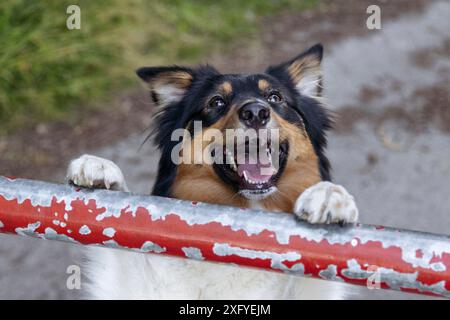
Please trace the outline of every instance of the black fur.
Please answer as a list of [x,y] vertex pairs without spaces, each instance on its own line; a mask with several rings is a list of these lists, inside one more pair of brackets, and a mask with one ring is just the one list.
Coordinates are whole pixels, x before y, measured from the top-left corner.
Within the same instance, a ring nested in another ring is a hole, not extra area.
[[[248,75],[223,75],[210,66],[203,66],[193,69],[175,66],[169,67],[148,67],[142,68],[137,71],[138,76],[148,82],[166,72],[186,72],[192,75],[192,82],[180,101],[163,107],[158,113],[155,118],[153,134],[155,142],[162,154],[159,164],[157,179],[152,192],[153,195],[171,197],[171,187],[176,176],[176,166],[171,159],[171,151],[180,141],[171,141],[171,134],[175,129],[186,128],[192,120],[202,120],[205,128],[220,119],[227,111],[231,101],[237,98],[234,90],[230,97],[224,97],[227,103],[227,107],[220,110],[204,111],[209,99],[217,86],[227,80],[231,82],[241,96],[248,97],[261,94],[257,84],[259,79],[268,79],[275,89],[280,91],[285,99],[285,105],[271,105],[272,109],[285,119],[290,122],[300,126],[304,126],[318,157],[320,173],[323,180],[330,180],[330,164],[325,155],[326,142],[326,131],[330,129],[332,125],[330,116],[323,106],[315,99],[301,95],[296,89],[286,69],[290,63],[306,55],[313,54],[320,60],[322,56],[322,45],[317,45],[292,60],[274,67],[269,67],[264,74]],[[159,104],[159,97],[152,91],[152,98],[155,103]]]

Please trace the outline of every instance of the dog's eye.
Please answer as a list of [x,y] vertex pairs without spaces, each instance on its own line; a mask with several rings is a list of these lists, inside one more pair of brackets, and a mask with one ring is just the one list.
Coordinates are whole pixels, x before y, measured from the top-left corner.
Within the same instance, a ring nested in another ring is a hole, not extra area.
[[225,102],[221,97],[214,97],[209,103],[209,107],[212,108],[220,108],[224,107],[226,103]]
[[273,92],[269,94],[267,98],[268,102],[273,103],[280,103],[282,101],[282,97],[280,93],[274,92]]

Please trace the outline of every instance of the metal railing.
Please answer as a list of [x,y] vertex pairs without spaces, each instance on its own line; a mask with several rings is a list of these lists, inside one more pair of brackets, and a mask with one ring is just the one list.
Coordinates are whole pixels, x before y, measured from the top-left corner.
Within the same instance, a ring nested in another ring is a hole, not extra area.
[[165,254],[187,258],[248,266],[292,274],[374,287],[441,296],[450,298],[450,237],[446,236],[384,227],[358,224],[354,226],[312,225],[299,221],[292,214],[274,213],[148,196],[142,196],[104,190],[93,190],[29,180],[0,177],[0,232],[51,240],[58,240],[85,245],[95,245],[146,253]]

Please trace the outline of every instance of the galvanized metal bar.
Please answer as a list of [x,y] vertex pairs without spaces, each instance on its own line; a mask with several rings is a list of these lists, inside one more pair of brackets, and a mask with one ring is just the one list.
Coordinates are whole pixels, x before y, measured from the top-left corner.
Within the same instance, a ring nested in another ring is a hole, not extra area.
[[369,282],[376,287],[378,278],[381,288],[450,297],[450,237],[426,233],[359,224],[347,227],[312,225],[298,221],[291,214],[273,213],[148,196],[142,196],[103,190],[93,190],[29,180],[0,177],[0,232],[87,245],[94,245],[150,253],[159,253],[189,258],[248,266],[299,275],[363,285]]

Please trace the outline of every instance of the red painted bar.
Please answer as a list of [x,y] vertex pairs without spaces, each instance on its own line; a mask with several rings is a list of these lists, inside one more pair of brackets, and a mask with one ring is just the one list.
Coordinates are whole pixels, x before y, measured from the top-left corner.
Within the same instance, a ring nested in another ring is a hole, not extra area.
[[29,180],[0,177],[0,232],[51,240],[57,240],[86,245],[93,245],[151,253],[159,253],[189,258],[248,266],[303,276],[310,276],[327,280],[339,281],[366,286],[368,282],[378,278],[382,288],[446,297],[450,297],[450,237],[446,236],[377,226],[361,225],[341,227],[337,226],[312,225],[298,221],[292,214],[274,213],[148,196],[139,196],[126,193],[103,190],[93,190]]

